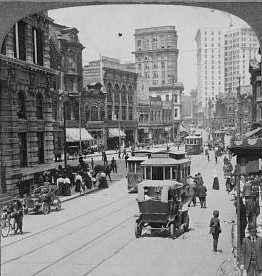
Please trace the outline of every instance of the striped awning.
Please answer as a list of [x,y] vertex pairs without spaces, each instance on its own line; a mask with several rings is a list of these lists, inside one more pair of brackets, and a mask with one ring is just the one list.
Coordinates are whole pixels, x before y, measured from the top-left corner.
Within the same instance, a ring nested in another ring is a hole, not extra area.
[[[80,129],[78,128],[66,128],[66,141],[69,142],[73,142],[80,141]],[[94,140],[94,139],[85,128],[81,128],[81,141],[87,141]]]
[[125,137],[126,135],[121,129],[115,128],[110,128],[109,131],[109,138],[120,137],[118,136],[122,137]]

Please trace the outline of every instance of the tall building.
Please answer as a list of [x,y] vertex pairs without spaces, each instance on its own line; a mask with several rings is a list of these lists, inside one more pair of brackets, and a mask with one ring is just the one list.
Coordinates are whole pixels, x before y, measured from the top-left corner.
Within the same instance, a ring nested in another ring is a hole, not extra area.
[[208,109],[210,100],[213,104],[217,95],[224,92],[224,34],[222,30],[216,29],[198,29],[195,39],[197,47],[197,76],[198,106],[198,110],[203,112],[206,117],[210,111]]
[[258,55],[259,43],[255,33],[251,28],[240,28],[227,32],[225,35],[225,92],[237,92],[238,86],[245,86],[250,85],[249,61],[257,57],[259,60]]
[[171,85],[175,82],[177,82],[177,61],[178,55],[177,42],[178,38],[177,33],[175,26],[164,26],[162,27],[154,27],[150,28],[136,29],[134,34],[135,38],[135,60],[137,73],[142,76],[148,78],[150,82],[150,86]]
[[[176,129],[172,132],[176,135],[181,119],[181,94],[184,88],[182,83],[177,83],[178,79],[177,62],[179,50],[177,48],[178,35],[175,26],[161,26],[159,27],[155,27],[139,29],[135,29],[135,51],[133,52],[135,56],[136,71],[139,76],[147,78],[149,81],[149,86],[150,96],[155,97],[160,97],[162,101],[170,102],[173,109],[173,127]],[[164,127],[161,131],[165,132]]]

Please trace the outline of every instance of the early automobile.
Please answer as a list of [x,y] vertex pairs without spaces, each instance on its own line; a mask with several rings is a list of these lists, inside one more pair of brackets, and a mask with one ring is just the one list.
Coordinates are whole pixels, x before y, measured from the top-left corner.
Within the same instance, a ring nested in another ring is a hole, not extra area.
[[61,210],[61,201],[57,196],[54,191],[51,187],[41,186],[35,189],[34,189],[33,193],[25,199],[25,208],[26,212],[28,212],[32,211],[36,213],[41,212],[45,215],[49,213],[50,213],[51,207],[55,208],[57,211]]
[[188,210],[183,208],[190,197],[187,194],[187,190],[183,184],[173,180],[146,180],[138,184],[138,195],[137,200],[140,213],[139,217],[135,223],[135,235],[137,238],[141,237],[143,229],[156,229],[169,231],[170,236],[173,240],[181,230],[188,231],[189,227],[189,219]]

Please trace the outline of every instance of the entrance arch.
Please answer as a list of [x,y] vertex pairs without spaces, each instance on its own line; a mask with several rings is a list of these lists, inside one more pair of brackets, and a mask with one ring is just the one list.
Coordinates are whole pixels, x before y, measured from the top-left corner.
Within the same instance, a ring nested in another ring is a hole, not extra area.
[[115,1],[109,0],[99,0],[95,1],[91,0],[59,1],[48,1],[48,0],[36,2],[24,1],[19,2],[5,1],[0,1],[0,43],[2,43],[6,34],[12,27],[15,22],[32,14],[47,10],[57,9],[61,8],[82,6],[86,6],[110,4],[116,5],[117,4],[146,4],[173,5],[190,6],[195,7],[206,8],[223,11],[238,17],[243,20],[253,28],[258,38],[260,45],[262,42],[262,20],[261,16],[262,10],[262,2],[255,2],[251,3],[244,0],[229,2],[226,0],[217,2],[213,2],[192,0],[186,0],[182,1],[178,0],[143,0],[142,3],[138,0],[119,0]]

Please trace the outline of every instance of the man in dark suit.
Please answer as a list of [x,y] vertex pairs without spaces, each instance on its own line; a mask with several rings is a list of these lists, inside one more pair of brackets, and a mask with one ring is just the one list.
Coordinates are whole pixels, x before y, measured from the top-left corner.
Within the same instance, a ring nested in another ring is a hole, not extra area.
[[241,248],[240,265],[241,263],[240,269],[243,270],[241,271],[246,270],[247,274],[247,276],[256,276],[261,275],[262,271],[262,238],[258,236],[257,235],[257,229],[255,224],[251,222],[248,226],[249,236],[243,239]]

